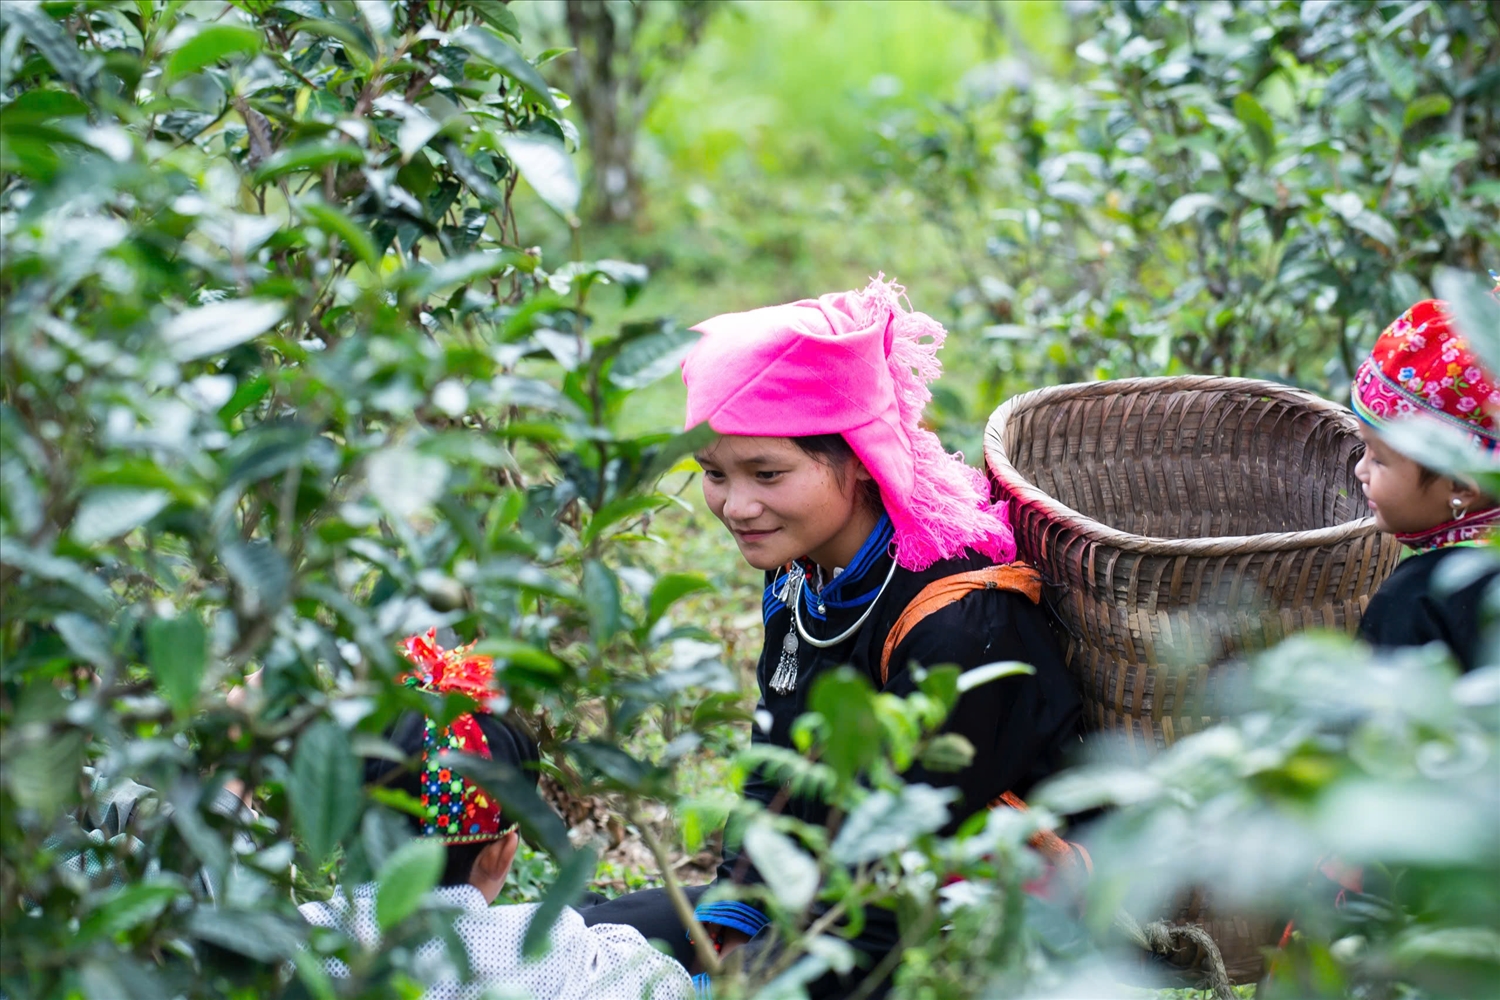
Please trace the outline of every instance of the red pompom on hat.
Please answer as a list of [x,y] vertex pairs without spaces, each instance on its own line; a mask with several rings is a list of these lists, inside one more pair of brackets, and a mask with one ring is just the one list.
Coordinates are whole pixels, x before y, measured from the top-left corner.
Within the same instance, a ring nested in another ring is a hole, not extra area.
[[1440,300],[1426,300],[1411,307],[1379,336],[1369,357],[1360,367],[1353,381],[1352,406],[1360,417],[1377,430],[1389,422],[1421,413],[1441,420],[1468,433],[1478,448],[1492,453],[1500,444],[1500,382],[1479,360],[1453,324],[1448,304]]

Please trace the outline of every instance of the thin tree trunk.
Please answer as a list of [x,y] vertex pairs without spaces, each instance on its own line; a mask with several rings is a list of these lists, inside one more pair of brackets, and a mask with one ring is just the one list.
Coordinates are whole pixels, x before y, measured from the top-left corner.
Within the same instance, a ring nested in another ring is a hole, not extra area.
[[621,82],[615,69],[616,53],[629,46],[630,37],[619,38],[615,21],[604,0],[565,0],[566,21],[572,45],[573,93],[587,132],[592,166],[589,180],[596,216],[606,222],[623,222],[632,218],[638,205],[639,184],[633,163],[634,129],[620,120],[621,99],[635,96],[620,94]]

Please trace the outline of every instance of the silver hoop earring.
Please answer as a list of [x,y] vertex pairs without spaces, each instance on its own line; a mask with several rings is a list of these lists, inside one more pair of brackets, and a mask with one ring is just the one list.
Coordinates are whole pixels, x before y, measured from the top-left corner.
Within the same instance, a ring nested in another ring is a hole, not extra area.
[[1454,514],[1453,520],[1461,520],[1466,516],[1467,511],[1461,498],[1453,497],[1450,501],[1450,506]]

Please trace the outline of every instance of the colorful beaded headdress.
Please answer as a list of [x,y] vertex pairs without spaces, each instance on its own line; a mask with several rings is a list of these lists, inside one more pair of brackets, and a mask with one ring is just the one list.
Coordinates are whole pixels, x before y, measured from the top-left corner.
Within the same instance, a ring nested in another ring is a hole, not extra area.
[[1377,429],[1393,420],[1420,413],[1437,418],[1466,432],[1480,449],[1493,452],[1500,443],[1500,384],[1478,359],[1453,324],[1448,304],[1440,300],[1426,300],[1411,307],[1378,337],[1370,357],[1358,368],[1351,391],[1353,408],[1362,419]]
[[[420,780],[421,836],[439,838],[448,845],[494,840],[509,832],[501,827],[501,804],[452,766],[451,758],[459,753],[493,760],[490,743],[472,713],[465,713],[442,729],[426,718]],[[493,686],[494,669],[492,657],[470,653],[473,644],[446,651],[437,643],[435,628],[405,639],[401,649],[414,668],[401,679],[407,686],[436,693],[461,692],[482,703],[497,693]]]

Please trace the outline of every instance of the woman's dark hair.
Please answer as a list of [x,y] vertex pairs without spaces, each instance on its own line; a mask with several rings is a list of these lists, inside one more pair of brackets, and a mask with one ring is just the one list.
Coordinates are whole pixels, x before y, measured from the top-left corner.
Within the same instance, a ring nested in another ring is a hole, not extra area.
[[[386,733],[386,739],[408,759],[406,763],[379,758],[366,758],[364,765],[365,782],[399,790],[417,799],[421,797],[420,762],[424,744],[426,719],[421,712],[407,711]],[[493,759],[511,764],[535,784],[538,779],[539,750],[535,742],[517,720],[503,720],[485,712],[475,712],[473,716],[488,743]],[[468,884],[474,861],[493,840],[472,843],[447,845],[447,860],[438,884],[444,886]],[[417,817],[407,816],[414,829],[420,833],[421,823]]]
[[[790,439],[805,453],[833,469],[836,481],[842,487],[845,480],[847,462],[858,458],[842,434],[833,433],[795,437]],[[883,511],[884,507],[878,483],[873,478],[860,482],[860,499],[871,511]]]

